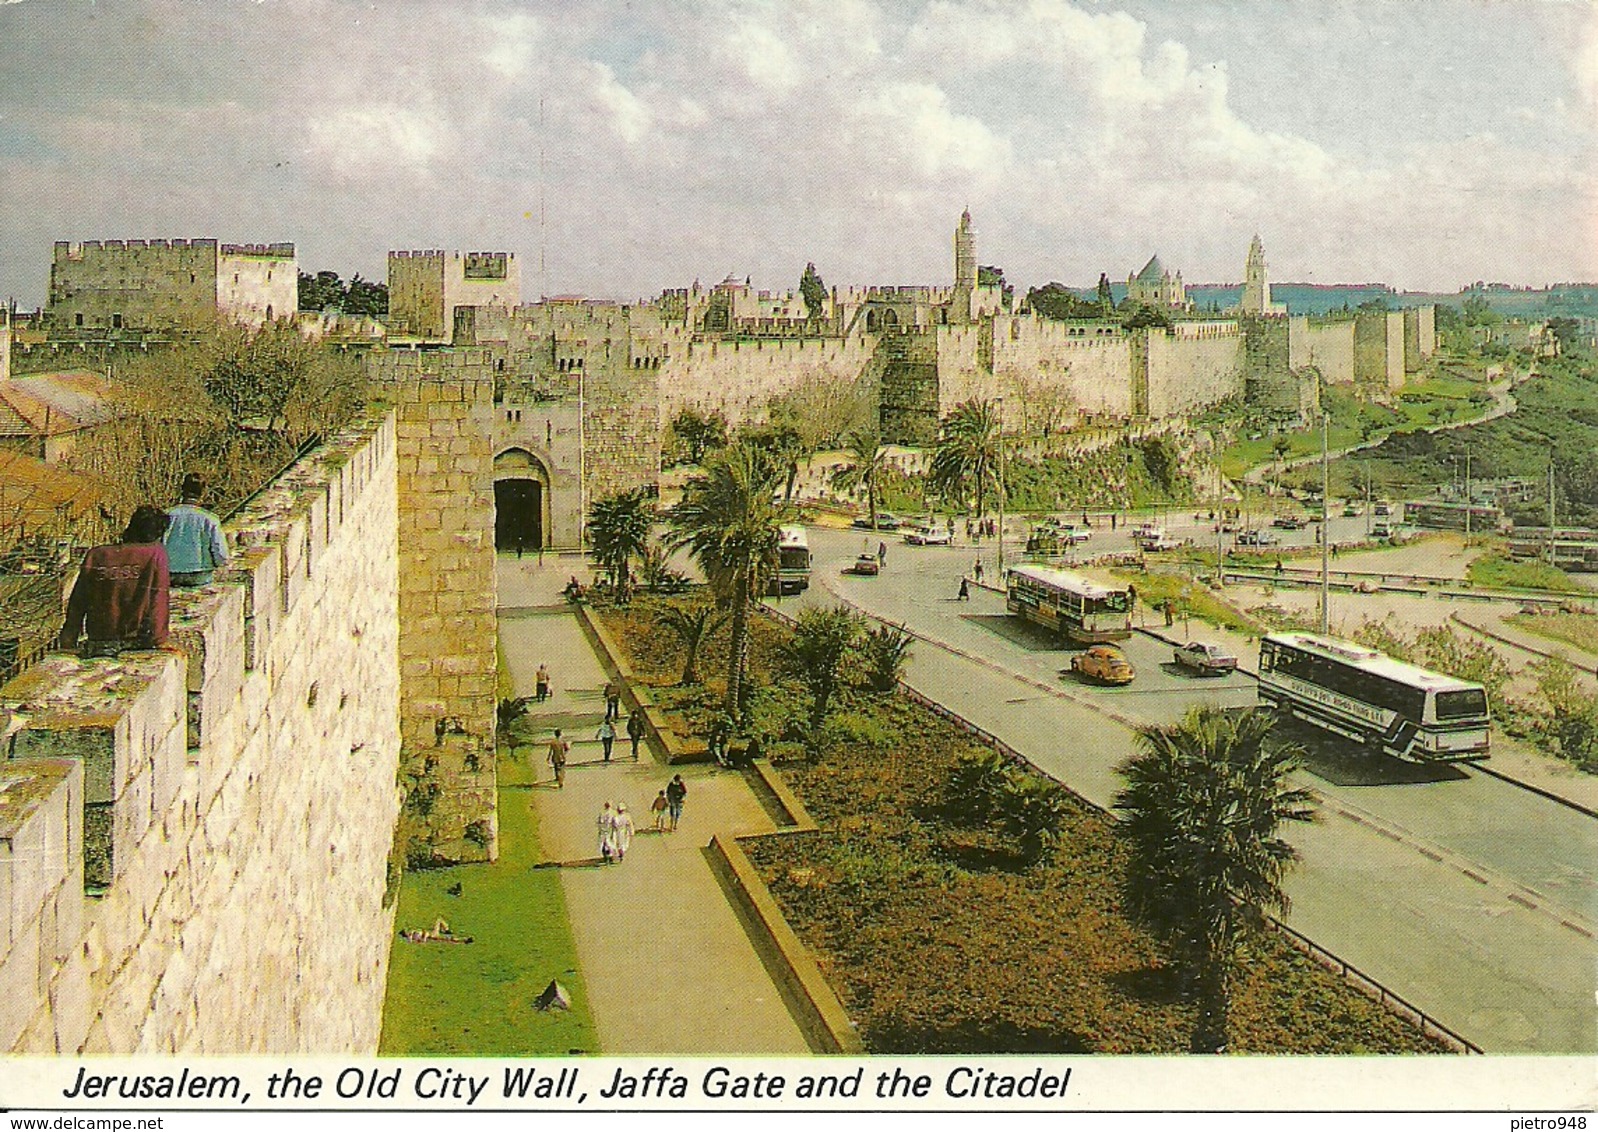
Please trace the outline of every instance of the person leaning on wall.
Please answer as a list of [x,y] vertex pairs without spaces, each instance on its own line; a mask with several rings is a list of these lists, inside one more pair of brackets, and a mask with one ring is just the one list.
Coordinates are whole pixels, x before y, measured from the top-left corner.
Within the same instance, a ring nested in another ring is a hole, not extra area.
[[170,522],[166,512],[148,503],[136,508],[119,543],[96,546],[86,553],[68,602],[65,622],[58,641],[61,649],[77,649],[80,637],[87,638],[82,652],[85,657],[114,656],[125,650],[157,648],[165,644],[169,634],[169,570],[167,554],[161,540]]
[[196,473],[189,473],[184,479],[181,489],[181,503],[170,512],[171,521],[162,541],[168,556],[172,586],[188,588],[210,585],[215,570],[226,565],[229,557],[226,539],[217,516],[198,505],[206,490],[206,481]]

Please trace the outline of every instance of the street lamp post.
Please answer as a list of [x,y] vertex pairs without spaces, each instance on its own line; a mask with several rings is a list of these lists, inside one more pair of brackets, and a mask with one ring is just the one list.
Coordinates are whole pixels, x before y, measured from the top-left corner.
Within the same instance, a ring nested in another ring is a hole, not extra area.
[[1322,408],[1322,513],[1321,520],[1322,566],[1320,604],[1320,630],[1323,635],[1329,635],[1329,558],[1331,541],[1329,527],[1329,414]]

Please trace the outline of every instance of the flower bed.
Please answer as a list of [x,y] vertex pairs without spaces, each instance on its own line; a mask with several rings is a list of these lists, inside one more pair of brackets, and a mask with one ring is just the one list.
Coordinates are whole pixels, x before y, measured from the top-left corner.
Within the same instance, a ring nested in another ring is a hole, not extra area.
[[[815,763],[788,757],[782,771],[821,829],[805,835],[747,839],[742,842],[794,929],[814,953],[873,1053],[1101,1052],[1184,1053],[1194,1018],[1156,941],[1121,911],[1119,889],[1125,854],[1109,817],[1073,802],[1053,858],[1025,868],[1000,840],[950,821],[941,808],[941,788],[959,756],[979,749],[952,725],[898,696],[874,696],[852,687],[841,698],[826,750]],[[1446,1052],[1445,1048],[1270,934],[1257,936],[1233,999],[1233,1051],[1268,1053]],[[642,680],[661,688],[676,683],[682,652],[654,625],[654,601],[641,600],[628,610],[601,610]],[[777,676],[771,658],[781,627],[757,618],[751,656],[758,725],[780,733],[786,713],[801,710],[803,696]],[[726,655],[725,628],[702,651],[699,669],[717,684],[668,692],[662,699],[689,718],[714,701]],[[776,740],[763,745],[776,756],[797,755],[799,746]]]

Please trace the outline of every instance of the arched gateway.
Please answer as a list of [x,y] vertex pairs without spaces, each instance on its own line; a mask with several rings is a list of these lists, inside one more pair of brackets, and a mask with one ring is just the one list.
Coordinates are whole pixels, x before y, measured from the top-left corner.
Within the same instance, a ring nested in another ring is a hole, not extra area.
[[526,449],[510,448],[497,455],[494,462],[495,520],[495,547],[499,551],[536,550],[550,546],[550,473],[545,463]]

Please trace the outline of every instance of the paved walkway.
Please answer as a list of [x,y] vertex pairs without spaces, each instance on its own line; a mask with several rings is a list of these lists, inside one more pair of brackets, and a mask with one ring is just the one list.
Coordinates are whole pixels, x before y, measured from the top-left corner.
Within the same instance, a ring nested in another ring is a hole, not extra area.
[[[673,833],[655,833],[647,807],[672,776],[646,752],[633,763],[624,734],[616,743],[613,763],[605,764],[595,732],[603,716],[604,672],[575,615],[561,602],[559,591],[571,573],[585,573],[576,558],[550,557],[541,568],[531,555],[520,562],[506,556],[499,561],[500,639],[517,695],[530,695],[540,659],[550,665],[554,690],[551,700],[528,713],[541,737],[561,726],[575,742],[563,791],[554,788],[543,745],[526,752],[541,781],[531,792],[545,860],[559,862],[573,933],[602,1052],[608,1055],[803,1054],[810,1050],[712,872],[704,848],[714,832],[770,830],[773,825],[741,774],[698,766],[681,768],[689,792],[680,829]],[[598,859],[596,819],[605,801],[622,802],[632,813],[640,831],[625,861],[608,867]]]

